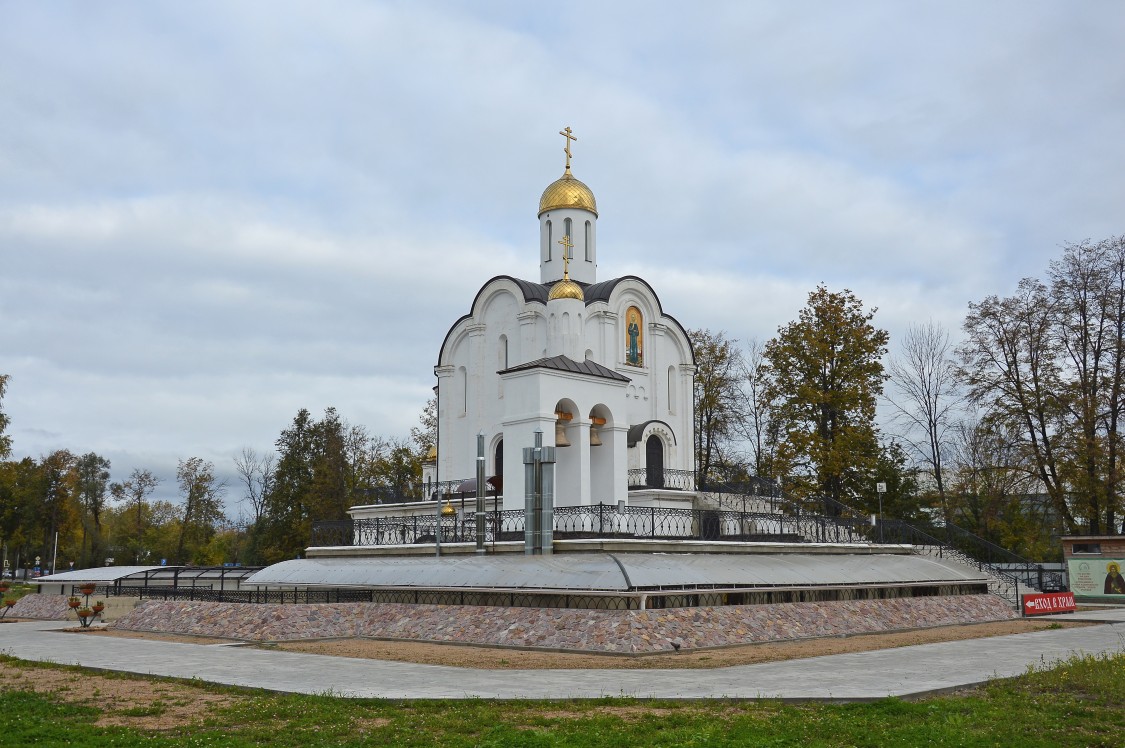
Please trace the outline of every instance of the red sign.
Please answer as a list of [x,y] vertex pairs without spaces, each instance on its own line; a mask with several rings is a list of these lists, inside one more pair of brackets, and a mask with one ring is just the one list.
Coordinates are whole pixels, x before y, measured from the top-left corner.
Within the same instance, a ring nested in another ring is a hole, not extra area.
[[1023,595],[1023,602],[1022,611],[1025,616],[1043,615],[1048,614],[1073,612],[1077,609],[1073,592],[1065,592],[1063,593],[1039,593]]

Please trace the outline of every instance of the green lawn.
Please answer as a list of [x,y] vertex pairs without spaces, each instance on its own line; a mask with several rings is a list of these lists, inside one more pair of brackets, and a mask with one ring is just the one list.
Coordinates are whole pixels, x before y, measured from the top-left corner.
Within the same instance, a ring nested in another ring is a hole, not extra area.
[[[40,694],[18,690],[19,675],[10,668],[42,667],[5,657],[8,692],[0,694],[0,746],[349,746],[372,745],[417,746],[790,746],[1125,746],[1125,652],[1109,657],[1075,659],[1055,669],[1033,672],[1013,680],[997,682],[964,695],[938,697],[916,702],[888,699],[866,704],[788,704],[720,701],[694,702],[659,702],[618,699],[546,702],[352,700],[325,696],[292,696],[190,684],[193,694],[228,694],[227,704],[210,709],[206,723],[160,724],[158,729],[91,726],[101,710],[58,693]],[[118,715],[159,718],[165,707],[159,703],[143,708],[123,709]],[[166,682],[121,676],[143,690]],[[84,677],[82,671],[67,668],[76,682]]]

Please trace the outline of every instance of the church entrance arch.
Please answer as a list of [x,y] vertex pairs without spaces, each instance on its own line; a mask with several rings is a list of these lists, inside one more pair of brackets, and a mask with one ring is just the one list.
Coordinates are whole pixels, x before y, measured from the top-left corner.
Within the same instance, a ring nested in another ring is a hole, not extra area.
[[653,488],[664,488],[664,445],[659,436],[653,434],[648,437],[645,444],[646,458],[646,486]]

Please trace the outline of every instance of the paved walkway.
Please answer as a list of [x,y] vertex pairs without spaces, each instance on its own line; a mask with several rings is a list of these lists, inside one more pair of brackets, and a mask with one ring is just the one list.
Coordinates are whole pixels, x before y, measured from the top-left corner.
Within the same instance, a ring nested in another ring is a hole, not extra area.
[[351,697],[548,699],[611,696],[674,698],[755,698],[859,700],[924,694],[1021,674],[1030,666],[1056,662],[1075,653],[1119,652],[1125,649],[1125,609],[1084,613],[1080,617],[1108,624],[788,661],[705,670],[481,670],[270,651],[224,644],[204,645],[68,634],[57,631],[71,623],[37,622],[0,625],[0,650],[20,658],[86,666],[99,669],[184,678],[287,692],[322,693]]

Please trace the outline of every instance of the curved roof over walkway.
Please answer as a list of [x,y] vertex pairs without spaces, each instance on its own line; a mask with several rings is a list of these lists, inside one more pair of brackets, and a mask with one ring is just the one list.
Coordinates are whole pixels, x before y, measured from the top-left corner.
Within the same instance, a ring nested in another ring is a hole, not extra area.
[[917,555],[788,554],[616,554],[596,553],[543,556],[500,555],[447,557],[421,557],[315,558],[285,561],[260,570],[243,581],[243,585],[380,588],[473,589],[512,589],[620,592],[677,589],[850,586],[979,583],[987,580],[981,572],[958,564]]

